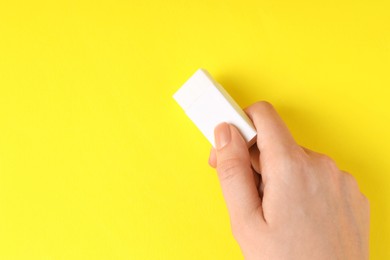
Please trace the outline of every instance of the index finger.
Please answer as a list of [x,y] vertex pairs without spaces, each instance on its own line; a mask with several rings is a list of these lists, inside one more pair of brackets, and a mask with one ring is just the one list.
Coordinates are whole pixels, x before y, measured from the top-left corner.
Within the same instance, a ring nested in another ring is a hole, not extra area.
[[263,101],[259,101],[245,109],[245,111],[250,118],[254,124],[257,131],[257,145],[261,153],[284,154],[288,153],[294,149],[298,147],[298,146],[287,127],[277,112],[274,108],[270,103]]

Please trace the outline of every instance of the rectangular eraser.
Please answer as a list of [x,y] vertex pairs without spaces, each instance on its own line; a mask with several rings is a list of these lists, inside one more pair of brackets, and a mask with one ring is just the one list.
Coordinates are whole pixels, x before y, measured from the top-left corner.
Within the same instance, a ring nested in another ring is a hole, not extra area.
[[188,116],[215,148],[214,133],[215,127],[221,123],[224,122],[234,125],[238,129],[245,140],[248,147],[252,146],[256,141],[256,130],[248,116],[245,113],[221,85],[215,81],[207,71],[203,69],[198,69],[184,84],[173,96],[176,101],[182,108]]

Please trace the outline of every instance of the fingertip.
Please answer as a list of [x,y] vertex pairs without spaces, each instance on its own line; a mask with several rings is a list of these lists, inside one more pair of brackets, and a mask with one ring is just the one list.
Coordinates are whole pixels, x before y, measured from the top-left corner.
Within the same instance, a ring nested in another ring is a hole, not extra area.
[[268,102],[269,101],[261,100],[263,101],[258,101],[253,104],[252,105],[245,108],[244,111],[253,122],[254,120],[254,118],[258,112],[259,111],[266,111],[269,113],[277,113],[272,103]]
[[244,110],[248,116],[253,122],[255,127],[258,132],[257,141],[257,145],[261,152],[266,150],[274,152],[281,154],[292,150],[290,148],[294,147],[294,149],[297,145],[287,126],[282,119],[272,104],[266,101],[259,101]]
[[216,152],[214,148],[211,148],[208,162],[209,164],[212,168],[216,168],[217,164],[217,161]]

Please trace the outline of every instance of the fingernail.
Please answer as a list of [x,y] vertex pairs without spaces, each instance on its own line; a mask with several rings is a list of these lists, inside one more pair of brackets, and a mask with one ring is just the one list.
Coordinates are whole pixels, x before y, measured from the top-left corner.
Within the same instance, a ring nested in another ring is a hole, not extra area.
[[221,149],[227,145],[230,142],[231,138],[231,134],[229,125],[227,123],[223,123],[219,125],[218,125],[216,129],[215,130],[215,137],[216,147],[217,149]]

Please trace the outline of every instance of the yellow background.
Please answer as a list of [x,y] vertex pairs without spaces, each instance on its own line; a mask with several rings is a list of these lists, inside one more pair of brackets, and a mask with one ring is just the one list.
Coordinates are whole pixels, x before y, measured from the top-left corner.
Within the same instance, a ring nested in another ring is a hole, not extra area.
[[342,168],[352,173],[371,202],[371,259],[389,259],[390,169],[389,147],[390,109],[390,1],[212,1],[208,0],[138,1],[10,1],[0,0],[0,259],[243,259],[231,235],[227,214],[216,175],[207,163],[210,145],[174,101],[171,95],[200,67],[206,68],[226,88],[243,108],[260,99],[272,102],[285,120],[299,143],[332,156]]

